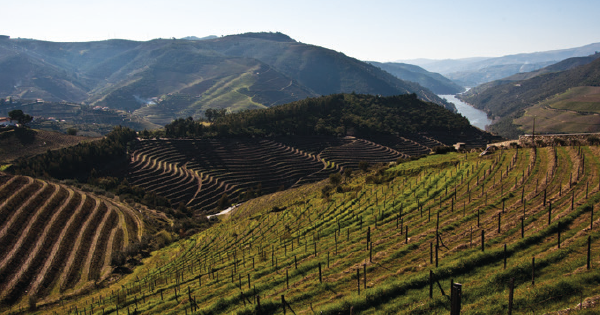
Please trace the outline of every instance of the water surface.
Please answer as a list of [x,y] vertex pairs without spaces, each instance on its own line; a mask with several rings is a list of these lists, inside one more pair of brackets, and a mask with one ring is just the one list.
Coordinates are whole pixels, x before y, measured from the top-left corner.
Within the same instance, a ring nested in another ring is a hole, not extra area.
[[463,102],[455,97],[455,95],[439,95],[439,97],[443,98],[450,102],[454,104],[460,114],[467,118],[472,125],[484,130],[486,126],[490,125],[492,122],[484,111],[477,109],[472,106],[468,104]]

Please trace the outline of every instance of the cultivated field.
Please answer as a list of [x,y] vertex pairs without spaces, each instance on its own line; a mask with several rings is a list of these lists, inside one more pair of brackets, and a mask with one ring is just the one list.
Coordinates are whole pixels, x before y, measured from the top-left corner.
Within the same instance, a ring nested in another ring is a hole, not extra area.
[[131,242],[138,241],[144,231],[144,225],[134,210],[113,200],[87,193],[62,184],[21,176],[11,176],[0,172],[0,246],[0,309],[9,308],[14,304],[28,299],[44,301],[55,301],[72,295],[89,291],[112,274],[111,259],[114,252],[122,250]]
[[370,314],[401,313],[419,314],[450,313],[450,283],[462,283],[462,314],[504,314],[512,307],[513,314],[544,313],[580,307],[592,313],[598,311],[597,302],[600,295],[600,279],[597,268],[600,246],[597,205],[600,200],[600,149],[596,147],[546,147],[503,150],[481,158],[474,154],[437,155],[383,169],[368,176],[355,175],[327,194],[323,193],[324,182],[297,188],[252,200],[239,207],[220,224],[156,252],[131,274],[118,283],[75,300],[51,305],[42,311],[64,314],[123,314],[137,312],[141,314],[279,314],[287,312],[298,314]]
[[[205,212],[214,211],[221,196],[226,193],[232,201],[236,201],[325,179],[331,174],[347,168],[357,168],[360,161],[366,161],[370,163],[386,163],[410,156],[390,148],[366,140],[351,138],[340,139],[333,137],[295,137],[293,138],[221,140],[198,139],[194,140],[141,140],[133,153],[127,178],[130,183],[159,194],[171,200],[171,204],[184,203],[195,211]],[[421,146],[426,149],[418,152],[422,154],[430,151],[429,147]]]
[[593,132],[600,132],[600,87],[583,86],[572,88],[564,93],[557,95],[526,110],[525,114],[518,119],[514,119],[514,124],[520,126],[520,129],[527,133],[531,133],[533,128],[533,119],[536,118],[536,124],[535,131],[541,133],[570,133]]

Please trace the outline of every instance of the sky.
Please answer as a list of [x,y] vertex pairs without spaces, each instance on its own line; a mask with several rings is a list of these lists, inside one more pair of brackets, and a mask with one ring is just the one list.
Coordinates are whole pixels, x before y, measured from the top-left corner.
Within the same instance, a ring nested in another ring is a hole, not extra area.
[[319,0],[213,0],[108,0],[98,1],[76,0],[0,0],[2,15],[0,22],[0,35],[60,42],[105,40],[115,38],[145,41],[156,38],[179,38],[190,36],[228,35],[249,32],[281,32],[300,42],[316,45],[335,50],[357,59],[383,62],[421,58],[438,59],[452,59],[472,57],[491,57],[577,47],[600,41],[600,0],[493,0],[384,0],[357,1]]

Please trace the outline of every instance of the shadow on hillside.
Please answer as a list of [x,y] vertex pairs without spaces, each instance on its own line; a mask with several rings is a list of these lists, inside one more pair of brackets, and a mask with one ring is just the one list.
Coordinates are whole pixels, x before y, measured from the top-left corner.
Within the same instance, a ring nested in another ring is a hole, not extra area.
[[22,145],[27,145],[31,144],[35,141],[37,133],[33,130],[24,128],[18,128],[14,130],[14,134],[15,136]]

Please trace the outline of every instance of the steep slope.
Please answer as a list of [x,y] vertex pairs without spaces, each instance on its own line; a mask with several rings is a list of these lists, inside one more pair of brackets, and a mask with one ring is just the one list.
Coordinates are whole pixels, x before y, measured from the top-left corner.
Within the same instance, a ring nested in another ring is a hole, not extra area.
[[160,39],[144,42],[117,40],[82,43],[59,43],[14,39],[0,41],[0,75],[0,96],[40,98],[50,101],[88,102],[92,104],[131,111],[155,123],[165,124],[175,118],[185,116],[201,117],[207,108],[222,108],[232,111],[273,106],[313,96],[344,92],[354,92],[384,95],[415,93],[422,99],[434,102],[452,109],[453,105],[446,103],[428,90],[415,83],[404,82],[377,68],[339,53],[324,48],[299,43],[280,33],[250,33],[202,40],[166,40]]
[[255,58],[273,66],[285,74],[298,79],[299,82],[321,95],[354,91],[355,93],[390,95],[410,93],[415,93],[424,100],[444,104],[436,95],[416,84],[400,80],[373,66],[331,50],[316,46],[299,43],[283,34],[248,33],[234,36],[228,36],[212,41],[207,41],[203,43],[218,51],[231,56],[242,56]]
[[431,153],[435,148],[465,141],[469,148],[484,146],[495,138],[471,126],[465,118],[433,104],[421,101],[414,94],[388,97],[354,94],[337,94],[308,99],[270,108],[230,114],[215,120],[209,125],[189,119],[178,119],[165,127],[164,133],[157,133],[163,140],[151,140],[157,136],[146,135],[147,139],[131,144],[132,152],[127,174],[127,181],[170,199],[172,204],[183,202],[198,214],[215,211],[221,199],[236,203],[261,195],[324,179],[330,175],[348,169],[357,169],[362,161],[371,164],[386,163]]
[[600,53],[598,53],[589,56],[569,58],[557,63],[545,67],[535,71],[518,73],[501,79],[482,84],[469,90],[463,94],[465,97],[483,92],[488,88],[505,84],[512,82],[526,80],[543,74],[559,72],[569,70],[579,66],[585,65],[600,57]]
[[[143,267],[116,284],[78,300],[47,306],[46,313],[74,310],[89,312],[126,313],[128,309],[141,313],[278,314],[283,312],[337,314],[422,314],[447,313],[452,304],[450,296],[459,299],[463,314],[548,313],[583,307],[587,313],[598,313],[597,297],[600,293],[597,266],[600,247],[597,216],[593,215],[594,206],[600,198],[598,188],[599,152],[596,147],[549,147],[500,150],[485,158],[470,154],[437,155],[364,174],[354,174],[336,188],[327,187],[325,182],[265,196],[242,205],[223,218],[221,224],[153,254]],[[462,295],[449,288],[459,282]]]
[[31,302],[48,297],[52,301],[89,290],[112,275],[111,260],[129,245],[140,241],[142,235],[147,233],[145,225],[135,210],[112,199],[84,192],[69,186],[23,176],[12,176],[0,173],[0,213],[4,219],[0,224],[0,243],[3,249],[0,259],[0,305],[5,306],[14,304],[28,296]]
[[502,124],[504,129],[508,128],[505,126],[512,124],[512,119],[519,117],[523,114],[523,110],[549,98],[549,97],[566,92],[569,88],[587,86],[600,86],[600,58],[596,58],[595,60],[585,65],[564,71],[539,75],[527,80],[512,82],[489,88],[480,93],[474,93],[467,96],[460,97],[465,101],[487,112],[493,117],[506,120],[494,125]]
[[76,102],[80,102],[84,100],[88,97],[88,87],[82,82],[75,77],[73,73],[67,73],[62,69],[42,60],[30,57],[24,54],[12,54],[10,55],[0,55],[0,97],[4,97],[9,95],[15,98],[35,99],[39,98],[46,99],[68,100]]
[[369,63],[382,69],[392,74],[400,79],[417,83],[426,88],[439,95],[452,95],[460,93],[464,91],[464,88],[438,73],[432,73],[418,66],[402,63],[395,63],[391,62],[385,63],[375,62],[369,61]]

